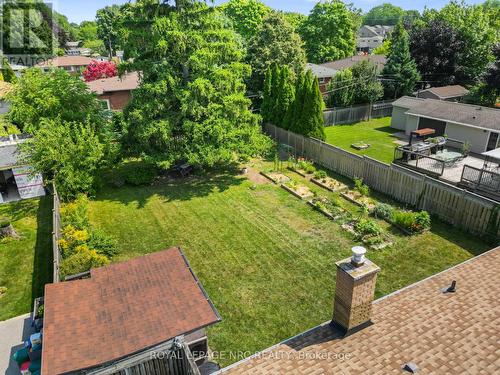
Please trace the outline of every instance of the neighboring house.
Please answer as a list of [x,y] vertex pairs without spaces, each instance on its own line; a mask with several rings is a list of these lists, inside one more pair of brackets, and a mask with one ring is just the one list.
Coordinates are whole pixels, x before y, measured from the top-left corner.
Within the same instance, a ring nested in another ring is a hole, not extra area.
[[9,111],[10,107],[9,103],[5,100],[6,95],[12,90],[13,85],[10,83],[2,81],[0,81],[0,115],[7,113]]
[[91,91],[95,92],[101,100],[105,103],[105,107],[110,110],[123,110],[132,98],[133,92],[140,84],[140,78],[138,72],[133,72],[120,77],[116,77],[101,79],[89,82],[87,82],[87,85]]
[[360,52],[371,53],[373,49],[383,44],[384,40],[388,37],[394,26],[376,25],[375,26],[363,25],[358,32],[356,47],[357,51]]
[[[496,248],[463,263],[372,302],[378,268],[367,259],[362,266],[357,266],[346,260],[337,263],[337,273],[333,320],[320,325],[221,370],[218,374],[264,375],[279,374],[416,374],[489,374],[498,373],[498,344],[500,340],[500,298],[500,274],[497,266],[500,262],[500,248]],[[450,286],[456,281],[455,290]],[[351,328],[346,331],[345,325]]]
[[81,56],[63,56],[59,57],[56,57],[52,59],[49,59],[35,66],[44,69],[42,70],[48,71],[52,68],[61,68],[71,73],[81,74],[81,73],[94,59],[89,57]]
[[474,105],[458,103],[433,99],[424,99],[405,96],[393,102],[393,113],[391,123],[391,127],[402,130],[408,135],[413,131],[430,127],[436,131],[435,136],[447,135],[448,138],[470,143],[472,152],[479,153],[495,149],[500,146],[499,138],[500,130],[500,110]]
[[32,167],[21,160],[18,150],[18,145],[26,140],[27,136],[10,135],[9,137],[0,137],[0,203],[16,201],[45,195],[42,176],[39,174],[32,175]]
[[312,64],[311,63],[306,64],[306,69],[311,70],[313,74],[318,80],[318,82],[321,93],[325,93],[328,89],[328,85],[334,75],[335,76],[337,73],[337,71],[321,65]]
[[351,68],[357,63],[364,61],[369,61],[373,63],[377,66],[377,71],[381,72],[385,65],[387,61],[386,56],[376,55],[358,55],[350,57],[343,59],[334,61],[321,64],[321,66],[329,68],[338,71],[349,68]]
[[423,90],[420,90],[414,93],[417,98],[423,98],[443,100],[450,101],[458,102],[462,100],[470,91],[462,86],[458,85],[448,85],[450,86],[434,87]]
[[45,285],[42,357],[42,374],[52,375],[67,374],[197,374],[195,360],[199,365],[206,361],[208,346],[205,328],[222,320],[190,266],[182,251],[178,247],[153,253],[130,260],[90,270],[90,278]]

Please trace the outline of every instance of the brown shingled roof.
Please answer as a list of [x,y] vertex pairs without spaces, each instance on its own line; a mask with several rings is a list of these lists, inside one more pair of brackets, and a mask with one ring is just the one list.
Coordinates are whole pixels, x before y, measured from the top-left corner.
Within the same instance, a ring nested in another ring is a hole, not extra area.
[[99,366],[141,351],[169,340],[179,335],[194,331],[221,320],[190,268],[183,254],[178,247],[92,270],[90,279],[78,280],[46,285],[45,292],[44,331],[42,363],[42,374],[53,375]]
[[88,88],[99,95],[101,95],[106,92],[127,91],[131,91],[136,89],[140,85],[140,80],[138,72],[133,72],[122,76],[123,77],[114,77],[96,80],[87,83]]
[[94,59],[88,57],[82,56],[61,56],[55,58],[46,60],[41,63],[37,64],[37,67],[58,67],[79,66],[88,66]]
[[443,99],[458,97],[462,97],[468,94],[470,90],[468,90],[462,86],[458,85],[448,85],[450,86],[434,87],[419,91],[418,94],[425,92],[431,92],[440,98]]
[[[374,302],[372,320],[374,324],[344,338],[338,331],[326,323],[221,371],[224,374],[250,374],[255,375],[278,374],[368,374],[372,375],[403,374],[402,367],[406,362],[414,362],[423,374],[489,374],[500,373],[500,275],[498,271],[500,264],[500,247]],[[441,289],[450,285],[452,280],[457,280],[457,292],[442,294]]]

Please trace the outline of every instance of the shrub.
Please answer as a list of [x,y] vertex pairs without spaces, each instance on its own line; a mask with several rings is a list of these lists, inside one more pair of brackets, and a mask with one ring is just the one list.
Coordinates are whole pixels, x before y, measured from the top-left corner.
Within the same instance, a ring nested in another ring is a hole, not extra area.
[[319,170],[314,173],[314,177],[316,180],[320,180],[325,178],[327,177],[327,173],[326,172],[322,170]]
[[9,219],[4,218],[0,218],[0,228],[6,228],[10,226],[10,224],[11,224]]
[[113,238],[108,235],[101,230],[96,229],[91,232],[89,240],[87,244],[90,248],[95,250],[98,254],[103,255],[110,258],[118,253],[117,245],[117,241]]
[[60,267],[60,273],[63,278],[72,275],[88,271],[92,268],[94,268],[109,264],[109,260],[105,256],[98,254],[95,250],[91,250],[85,247],[81,248],[81,249],[62,261]]
[[382,231],[382,230],[378,225],[377,223],[371,220],[364,219],[360,219],[355,225],[355,230],[361,234],[362,235],[379,235]]
[[390,221],[392,220],[392,216],[395,210],[391,205],[382,203],[379,203],[373,208],[372,213],[376,218],[378,218]]
[[152,183],[157,175],[158,170],[154,165],[141,162],[129,162],[121,167],[121,176],[124,181],[129,184],[134,186],[149,185]]
[[61,238],[58,243],[62,253],[62,257],[66,258],[72,255],[76,250],[80,246],[85,245],[90,238],[89,232],[85,229],[78,229],[71,225],[67,225],[61,232]]
[[431,222],[430,216],[426,211],[418,212],[419,213],[408,211],[395,211],[393,215],[393,219],[394,223],[411,232],[412,233],[419,233],[430,228]]
[[316,170],[312,162],[302,159],[297,164],[297,168],[305,171],[306,173],[311,174],[315,172]]
[[60,212],[63,226],[71,226],[78,229],[84,229],[89,226],[88,211],[88,199],[86,195],[80,194],[73,202],[67,203],[60,207]]
[[359,178],[355,178],[354,180],[355,188],[362,196],[368,196],[369,194],[369,187],[365,184],[363,184],[363,180]]

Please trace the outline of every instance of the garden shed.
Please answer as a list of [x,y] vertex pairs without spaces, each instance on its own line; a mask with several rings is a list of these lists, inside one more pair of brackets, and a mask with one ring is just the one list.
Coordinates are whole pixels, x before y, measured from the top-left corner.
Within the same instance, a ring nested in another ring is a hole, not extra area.
[[[194,273],[180,248],[172,248],[123,262],[90,270],[89,278],[46,285],[44,300],[44,330],[42,364],[42,374],[126,374],[130,373],[159,374],[199,374],[196,364],[203,364],[208,347],[204,328],[222,320]],[[155,371],[137,372],[133,369],[137,366]],[[179,372],[169,372],[169,367],[179,367]],[[181,355],[170,356],[173,352]]]
[[9,202],[41,196],[45,196],[45,191],[41,174],[33,174],[33,168],[22,161],[18,149],[18,145],[26,140],[25,136],[12,135],[8,137],[0,137],[0,203]]

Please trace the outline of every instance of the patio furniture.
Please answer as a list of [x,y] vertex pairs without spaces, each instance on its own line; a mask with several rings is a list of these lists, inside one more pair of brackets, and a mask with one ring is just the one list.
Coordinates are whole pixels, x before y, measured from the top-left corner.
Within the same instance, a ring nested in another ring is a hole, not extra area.
[[463,158],[463,154],[459,153],[460,152],[449,151],[445,149],[442,152],[436,153],[435,158],[444,162],[446,167],[449,167],[454,165],[455,163]]

